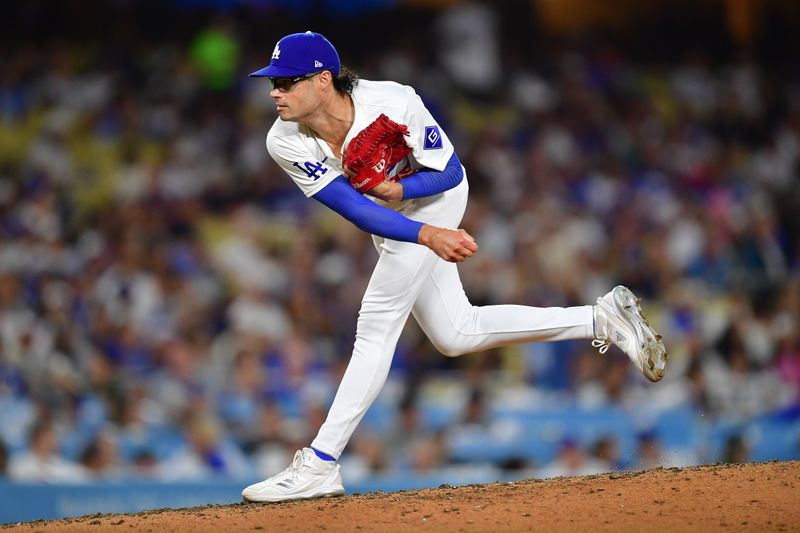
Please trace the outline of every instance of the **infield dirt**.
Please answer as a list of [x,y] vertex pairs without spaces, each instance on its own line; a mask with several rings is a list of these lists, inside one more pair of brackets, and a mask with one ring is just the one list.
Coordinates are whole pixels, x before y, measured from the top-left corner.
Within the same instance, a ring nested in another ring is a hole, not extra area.
[[443,532],[608,531],[800,531],[800,461],[662,469],[640,472],[491,484],[348,496],[342,498],[271,504],[238,504],[185,509],[170,509],[123,515],[97,515],[73,519],[31,522],[2,528],[8,532],[122,532],[126,531],[163,532],[359,532],[403,532],[420,531]]

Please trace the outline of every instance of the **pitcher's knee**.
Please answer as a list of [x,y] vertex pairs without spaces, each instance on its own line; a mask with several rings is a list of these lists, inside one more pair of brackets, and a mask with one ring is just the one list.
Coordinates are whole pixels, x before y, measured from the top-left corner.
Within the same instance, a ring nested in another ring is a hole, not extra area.
[[448,342],[433,342],[434,346],[436,347],[439,352],[448,357],[457,357],[469,353],[470,350],[462,343],[455,341],[450,341]]

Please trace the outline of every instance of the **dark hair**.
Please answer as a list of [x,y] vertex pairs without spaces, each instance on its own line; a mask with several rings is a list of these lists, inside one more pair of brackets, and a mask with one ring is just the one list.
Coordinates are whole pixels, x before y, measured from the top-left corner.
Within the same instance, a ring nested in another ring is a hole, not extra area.
[[333,86],[337,92],[345,94],[351,94],[356,85],[358,84],[359,78],[357,74],[345,65],[341,65],[339,75],[333,77]]

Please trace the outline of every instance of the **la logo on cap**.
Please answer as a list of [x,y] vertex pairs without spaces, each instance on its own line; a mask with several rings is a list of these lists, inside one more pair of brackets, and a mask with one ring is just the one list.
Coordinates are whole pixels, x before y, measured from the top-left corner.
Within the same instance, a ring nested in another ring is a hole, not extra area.
[[323,35],[309,31],[304,33],[296,33],[287,35],[280,39],[274,46],[269,65],[250,74],[251,77],[271,77],[276,78],[295,77],[299,75],[319,72],[323,69],[328,69],[334,77],[340,74],[340,62],[338,54],[332,44]]

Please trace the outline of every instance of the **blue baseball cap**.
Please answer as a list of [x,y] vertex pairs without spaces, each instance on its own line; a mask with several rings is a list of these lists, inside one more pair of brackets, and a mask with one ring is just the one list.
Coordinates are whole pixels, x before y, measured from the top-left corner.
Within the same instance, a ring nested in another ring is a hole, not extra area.
[[313,72],[328,70],[335,76],[339,74],[340,64],[338,53],[331,43],[322,35],[318,33],[308,31],[287,35],[278,41],[273,51],[269,65],[250,74],[249,77],[293,77]]

